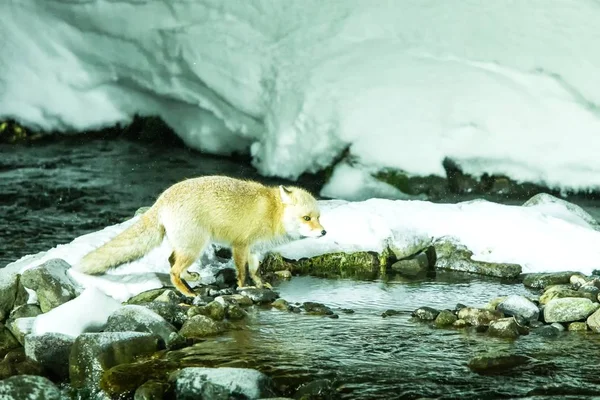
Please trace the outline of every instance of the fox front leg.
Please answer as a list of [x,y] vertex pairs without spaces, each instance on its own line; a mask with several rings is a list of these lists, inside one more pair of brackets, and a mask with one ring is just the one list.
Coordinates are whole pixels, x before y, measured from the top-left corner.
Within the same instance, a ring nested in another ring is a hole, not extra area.
[[260,265],[259,256],[257,253],[250,253],[248,261],[249,272],[252,279],[254,283],[257,288],[261,288],[265,287],[271,288],[271,285],[267,283],[264,283],[259,275],[259,269]]

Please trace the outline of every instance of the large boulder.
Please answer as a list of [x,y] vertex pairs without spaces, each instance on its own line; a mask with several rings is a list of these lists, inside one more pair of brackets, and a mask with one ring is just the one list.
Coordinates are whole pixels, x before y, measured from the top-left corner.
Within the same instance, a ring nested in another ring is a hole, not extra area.
[[558,298],[548,302],[544,308],[544,312],[543,313],[545,322],[549,323],[556,322],[572,322],[586,319],[600,307],[600,304],[592,302],[591,300],[584,298]]
[[0,399],[5,400],[24,400],[29,399],[58,400],[63,400],[68,397],[62,393],[50,380],[42,376],[26,375],[18,375],[3,380],[0,384]]
[[42,312],[46,312],[76,297],[80,292],[77,285],[66,273],[71,267],[67,262],[61,259],[52,259],[40,265],[29,269],[24,272],[21,278],[21,284],[25,287],[32,290],[36,293]]
[[512,295],[507,297],[498,304],[496,308],[499,311],[508,316],[519,316],[529,321],[537,321],[539,318],[539,308],[532,301],[521,295]]
[[72,347],[75,341],[73,337],[58,333],[47,333],[40,335],[27,335],[25,338],[25,353],[27,357],[41,364],[52,377],[61,380],[68,378],[69,374],[69,358]]

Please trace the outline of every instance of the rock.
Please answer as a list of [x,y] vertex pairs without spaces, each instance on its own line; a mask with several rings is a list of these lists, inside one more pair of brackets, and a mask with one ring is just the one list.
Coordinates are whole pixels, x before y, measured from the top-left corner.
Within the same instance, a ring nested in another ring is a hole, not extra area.
[[26,357],[23,348],[20,348],[9,351],[0,362],[0,381],[15,375],[43,375],[44,371],[43,367],[38,363]]
[[15,304],[19,283],[19,275],[11,270],[0,269],[0,322],[6,321]]
[[496,309],[505,315],[510,316],[520,316],[524,318],[528,321],[534,321],[539,319],[539,308],[531,301],[524,296],[516,295],[512,295],[507,297],[499,303]]
[[138,332],[145,332],[153,334],[163,339],[169,349],[180,346],[185,343],[185,339],[180,336],[174,326],[152,310],[139,305],[125,305],[111,314],[104,329],[105,332],[125,332],[129,331]]
[[530,358],[526,356],[514,354],[498,352],[498,353],[492,352],[487,354],[476,356],[469,360],[468,367],[474,372],[482,374],[489,372],[495,372],[509,369],[526,364],[530,361]]
[[201,314],[209,317],[216,321],[221,321],[225,318],[226,312],[225,306],[219,301],[212,301],[204,306],[192,306],[188,311],[187,315],[190,317]]
[[565,331],[565,327],[560,323],[556,322],[553,323],[549,325],[553,327],[556,329],[560,332],[561,332]]
[[535,206],[539,209],[549,214],[579,225],[586,226],[586,225],[596,230],[600,230],[600,225],[594,218],[581,207],[577,205],[551,195],[546,193],[539,193],[532,197],[523,204],[523,207]]
[[586,277],[580,274],[575,274],[571,276],[569,281],[571,285],[575,288],[579,288],[587,283]]
[[328,379],[319,379],[300,385],[298,388],[294,396],[294,399],[306,400],[327,399],[333,399],[338,397],[338,394],[334,386],[332,381]]
[[281,298],[276,300],[270,305],[274,308],[284,311],[289,311],[289,304],[285,299],[281,299]]
[[277,299],[279,297],[278,293],[277,293],[272,290],[264,288],[263,289],[253,288],[246,288],[239,291],[240,294],[249,298],[255,303],[261,304],[270,303]]
[[464,328],[468,326],[469,325],[465,320],[461,319],[458,319],[451,325],[455,328]]
[[384,318],[391,316],[400,315],[401,315],[401,311],[393,310],[394,309],[389,309],[385,311],[384,311],[381,316]]
[[586,298],[592,301],[596,301],[597,296],[592,293],[581,291],[574,290],[569,287],[565,285],[554,285],[548,287],[540,297],[539,301],[543,306],[553,299],[570,297],[573,298]]
[[535,273],[525,274],[523,281],[524,286],[531,288],[538,289],[544,289],[549,286],[561,284],[570,284],[570,279],[573,274],[577,274],[577,272],[571,271],[564,271],[566,272],[550,273]]
[[302,307],[306,313],[306,314],[313,315],[331,315],[335,313],[328,307],[323,304],[314,302],[303,302]]
[[66,335],[58,333],[48,333],[41,335],[27,335],[25,339],[25,343],[24,347],[26,356],[35,361],[39,362],[52,377],[59,380],[63,380],[69,377],[69,355],[75,339]]
[[10,350],[20,347],[20,343],[18,341],[10,331],[0,322],[0,357],[4,357]]
[[475,326],[489,326],[490,322],[497,320],[505,316],[499,311],[493,311],[477,308],[467,307],[462,309],[458,313],[458,318],[464,320],[469,324]]
[[430,321],[435,320],[439,313],[439,311],[433,308],[425,306],[426,307],[421,307],[413,311],[411,314],[412,317],[425,321]]
[[230,287],[234,286],[237,282],[237,272],[235,268],[223,268],[218,271],[215,275],[215,284],[225,287]]
[[41,310],[45,313],[58,306],[78,296],[80,292],[76,284],[66,273],[71,267],[67,262],[61,259],[52,259],[40,265],[27,270],[22,274],[21,283],[23,286],[36,292]]
[[448,310],[441,310],[439,314],[437,316],[434,321],[434,324],[439,327],[444,327],[452,325],[458,320],[457,316],[455,314]]
[[226,331],[226,326],[224,322],[214,320],[206,316],[200,314],[189,318],[182,327],[179,333],[186,338],[200,338],[217,335]]
[[59,400],[63,400],[68,397],[62,393],[49,379],[41,376],[23,375],[9,377],[1,382],[0,387],[0,399],[5,400],[23,400],[28,399]]
[[149,333],[131,332],[104,332],[102,333],[82,333],[75,341],[72,347],[69,358],[69,372],[71,384],[74,388],[93,387],[98,385],[104,371],[116,365],[133,362],[138,357],[151,354],[164,347],[161,344],[162,340],[158,337]]
[[391,270],[401,275],[406,277],[413,278],[427,275],[428,272],[433,268],[430,264],[427,254],[425,252],[421,252],[411,258],[397,261],[390,266]]
[[35,317],[43,313],[38,305],[34,304],[25,304],[15,308],[10,314],[9,318],[13,320],[20,318],[24,318]]
[[244,307],[248,306],[252,306],[254,304],[252,300],[248,297],[240,294],[234,294],[230,295],[225,295],[219,296],[213,300],[222,301],[226,304],[235,303],[239,305]]
[[158,288],[142,292],[134,296],[127,300],[126,304],[138,304],[148,303],[154,300],[162,294],[169,289],[162,288]]
[[292,274],[290,270],[280,270],[278,271],[274,271],[275,276],[280,279],[285,280],[289,280],[292,278]]
[[451,238],[447,237],[443,237],[433,242],[437,256],[436,269],[450,270],[509,279],[517,278],[522,273],[522,267],[516,264],[502,263],[492,263],[475,260],[472,259],[473,253],[463,245]]
[[226,308],[226,317],[230,320],[234,321],[236,320],[240,320],[246,318],[248,314],[247,313],[244,309],[237,304],[228,304]]
[[587,325],[593,332],[600,333],[600,310],[596,310],[595,312],[590,315],[587,319]]
[[600,306],[598,303],[594,303],[590,300],[585,298],[560,298],[549,301],[545,306],[543,312],[545,322],[549,323],[556,322],[571,322],[585,319],[597,310]]
[[[173,373],[169,379],[175,385],[175,395],[178,400],[213,399],[222,399],[226,400],[233,398],[258,399],[262,397],[270,397],[274,396],[271,379],[264,374],[254,369],[240,368],[205,368],[189,367]],[[221,391],[209,385],[214,385],[218,388],[223,388],[227,390],[224,395]],[[213,392],[217,390],[213,397],[208,397],[206,392]]]
[[129,363],[123,363],[112,367],[103,373],[100,383],[100,388],[112,398],[130,397],[122,396],[131,393],[148,381],[157,381],[164,382],[167,377],[173,372],[181,368],[183,363],[179,360],[174,360],[169,357],[163,358],[156,358],[155,357]]
[[490,322],[488,332],[490,336],[505,338],[516,339],[519,335],[519,331],[518,326],[514,318],[510,317],[511,318],[503,318],[496,320]]
[[172,325],[177,329],[180,329],[187,319],[188,318],[187,313],[189,307],[184,306],[177,304],[168,303],[157,301],[152,301],[148,303],[143,303],[139,305],[145,307],[159,315]]
[[169,385],[165,383],[157,381],[148,381],[143,384],[136,389],[134,396],[134,400],[162,400],[167,390]]
[[547,325],[543,325],[533,330],[532,333],[540,336],[547,337],[554,337],[558,335],[561,331],[556,328],[555,326]]
[[170,289],[167,289],[154,299],[153,301],[157,302],[168,303],[178,304],[184,300],[184,296]]
[[36,317],[29,317],[25,318],[19,318],[14,320],[10,319],[6,321],[7,323],[6,327],[10,330],[14,337],[18,340],[21,345],[24,343],[24,337],[28,334],[32,332]]
[[573,322],[568,325],[568,331],[587,331],[588,327],[588,326],[589,325],[584,322]]

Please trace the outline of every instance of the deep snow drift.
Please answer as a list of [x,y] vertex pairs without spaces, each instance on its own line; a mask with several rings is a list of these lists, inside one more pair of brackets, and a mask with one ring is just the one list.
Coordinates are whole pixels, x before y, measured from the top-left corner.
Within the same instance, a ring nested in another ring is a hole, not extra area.
[[[261,174],[292,177],[327,166],[347,145],[360,170],[371,171],[385,166],[403,169],[412,175],[443,174],[442,159],[452,157],[468,174],[496,173],[560,188],[600,188],[600,74],[599,30],[600,8],[596,1],[552,2],[537,0],[522,2],[408,0],[400,2],[344,1],[210,0],[186,1],[130,0],[5,0],[0,3],[0,30],[2,57],[0,64],[0,119],[12,117],[28,125],[49,129],[88,129],[131,120],[134,113],[159,115],[192,147],[225,155],[234,150],[250,151]],[[349,198],[360,198],[343,187],[345,182],[357,178],[357,174],[337,173],[328,194]],[[398,197],[387,188],[383,195]]]

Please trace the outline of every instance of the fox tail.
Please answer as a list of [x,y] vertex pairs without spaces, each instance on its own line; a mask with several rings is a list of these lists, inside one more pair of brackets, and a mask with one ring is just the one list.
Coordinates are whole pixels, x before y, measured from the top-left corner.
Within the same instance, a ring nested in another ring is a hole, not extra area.
[[165,233],[164,228],[160,223],[158,217],[158,210],[153,207],[144,213],[138,221],[108,242],[84,256],[80,263],[73,268],[80,272],[91,275],[101,274],[112,268],[116,267],[121,264],[139,259],[161,243]]

